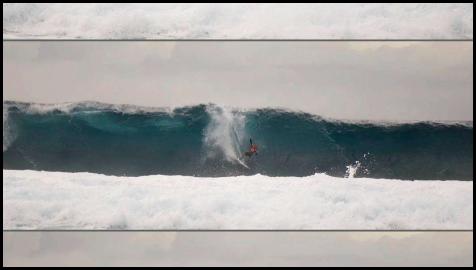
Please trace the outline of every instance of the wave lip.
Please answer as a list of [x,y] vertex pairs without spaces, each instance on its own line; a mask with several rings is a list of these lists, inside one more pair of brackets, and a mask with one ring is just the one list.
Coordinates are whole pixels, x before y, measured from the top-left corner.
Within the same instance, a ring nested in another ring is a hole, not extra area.
[[141,230],[146,229],[183,230],[198,229],[227,230],[254,230],[258,229],[275,230],[319,230],[324,229],[341,230],[473,230],[473,181],[410,181],[367,179],[342,179],[321,174],[305,177],[271,177],[260,175],[217,178],[199,178],[187,176],[167,176],[159,175],[135,177],[119,177],[85,173],[71,173],[3,170],[3,192],[4,203],[3,226],[4,230],[21,229],[99,229]]
[[[210,104],[176,108],[149,108],[130,105],[118,105],[90,102],[55,104],[22,103],[7,101],[4,105],[3,124],[3,169],[25,169],[72,172],[88,172],[115,175],[138,176],[159,174],[210,177],[262,174],[272,176],[308,176],[317,173],[324,173],[339,177],[363,177],[413,180],[473,180],[473,123],[435,123],[431,122],[395,123],[350,122],[330,120],[310,114],[269,108],[244,111]],[[249,146],[249,138],[259,145],[259,154],[250,158],[242,156]]]

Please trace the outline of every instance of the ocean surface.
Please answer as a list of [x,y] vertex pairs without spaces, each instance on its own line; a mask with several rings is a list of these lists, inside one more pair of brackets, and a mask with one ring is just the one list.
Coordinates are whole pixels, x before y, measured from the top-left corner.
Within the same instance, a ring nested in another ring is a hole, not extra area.
[[[305,113],[271,108],[244,110],[222,107],[211,104],[177,108],[151,108],[128,105],[116,105],[93,102],[50,104],[27,103],[3,101],[3,169],[72,172],[85,172],[119,176],[176,175],[207,177],[217,177],[259,174],[269,176],[306,176],[322,173],[337,177],[356,177],[413,180],[473,180],[473,122],[448,123],[424,122],[405,123],[350,121],[333,120]],[[250,158],[243,157],[243,152],[247,151],[250,137],[259,146],[259,154]]]

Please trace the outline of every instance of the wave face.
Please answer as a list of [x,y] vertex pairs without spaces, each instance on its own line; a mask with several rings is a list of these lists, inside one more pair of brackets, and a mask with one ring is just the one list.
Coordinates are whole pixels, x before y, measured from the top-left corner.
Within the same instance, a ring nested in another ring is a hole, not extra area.
[[[82,171],[112,175],[137,176],[159,174],[167,175],[216,176],[251,175],[259,173],[270,176],[305,176],[320,173],[341,177],[359,177],[403,179],[473,180],[473,123],[388,123],[344,122],[324,119],[310,114],[273,109],[260,109],[244,111],[224,108],[213,105],[202,105],[172,109],[146,108],[129,105],[114,105],[90,102],[48,105],[5,101],[3,117],[3,168],[74,172]],[[242,158],[242,153],[247,150],[250,136],[259,147],[259,154],[247,160]]]

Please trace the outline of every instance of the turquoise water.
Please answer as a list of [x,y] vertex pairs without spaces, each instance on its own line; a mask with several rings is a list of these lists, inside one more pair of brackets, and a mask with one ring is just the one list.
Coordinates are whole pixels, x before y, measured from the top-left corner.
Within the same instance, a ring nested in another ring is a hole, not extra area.
[[[118,106],[96,103],[80,103],[69,105],[67,110],[61,107],[39,110],[42,106],[38,104],[12,102],[6,101],[4,105],[4,138],[3,169],[26,169],[75,172],[82,171],[115,175],[126,175],[131,176],[156,174],[206,176],[223,176],[261,174],[273,176],[303,176],[319,173],[345,177],[349,165],[356,169],[355,177],[365,177],[399,179],[436,179],[473,180],[473,123],[434,123],[428,122],[389,124],[365,122],[344,122],[324,119],[310,114],[268,108],[243,111],[223,108],[213,105],[201,105],[171,109],[147,109],[130,106]],[[247,150],[250,137],[259,147],[259,154],[250,159],[242,158],[240,153]],[[243,166],[238,160],[242,160],[248,167]]]

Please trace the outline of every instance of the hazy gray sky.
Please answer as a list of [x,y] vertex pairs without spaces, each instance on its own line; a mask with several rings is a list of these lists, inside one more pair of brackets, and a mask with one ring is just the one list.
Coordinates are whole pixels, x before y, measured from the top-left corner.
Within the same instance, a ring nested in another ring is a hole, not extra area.
[[271,107],[282,107],[340,119],[399,120],[473,120],[473,42],[283,42],[226,42],[220,41],[180,42],[25,42],[4,41],[3,52],[3,99],[49,103],[91,100],[112,103],[122,103],[149,106],[176,106],[211,103],[242,108]]
[[221,266],[225,265],[250,266],[473,266],[473,237],[472,232],[3,232],[3,266],[33,265],[40,266],[71,266],[76,265],[95,266],[193,266]]

